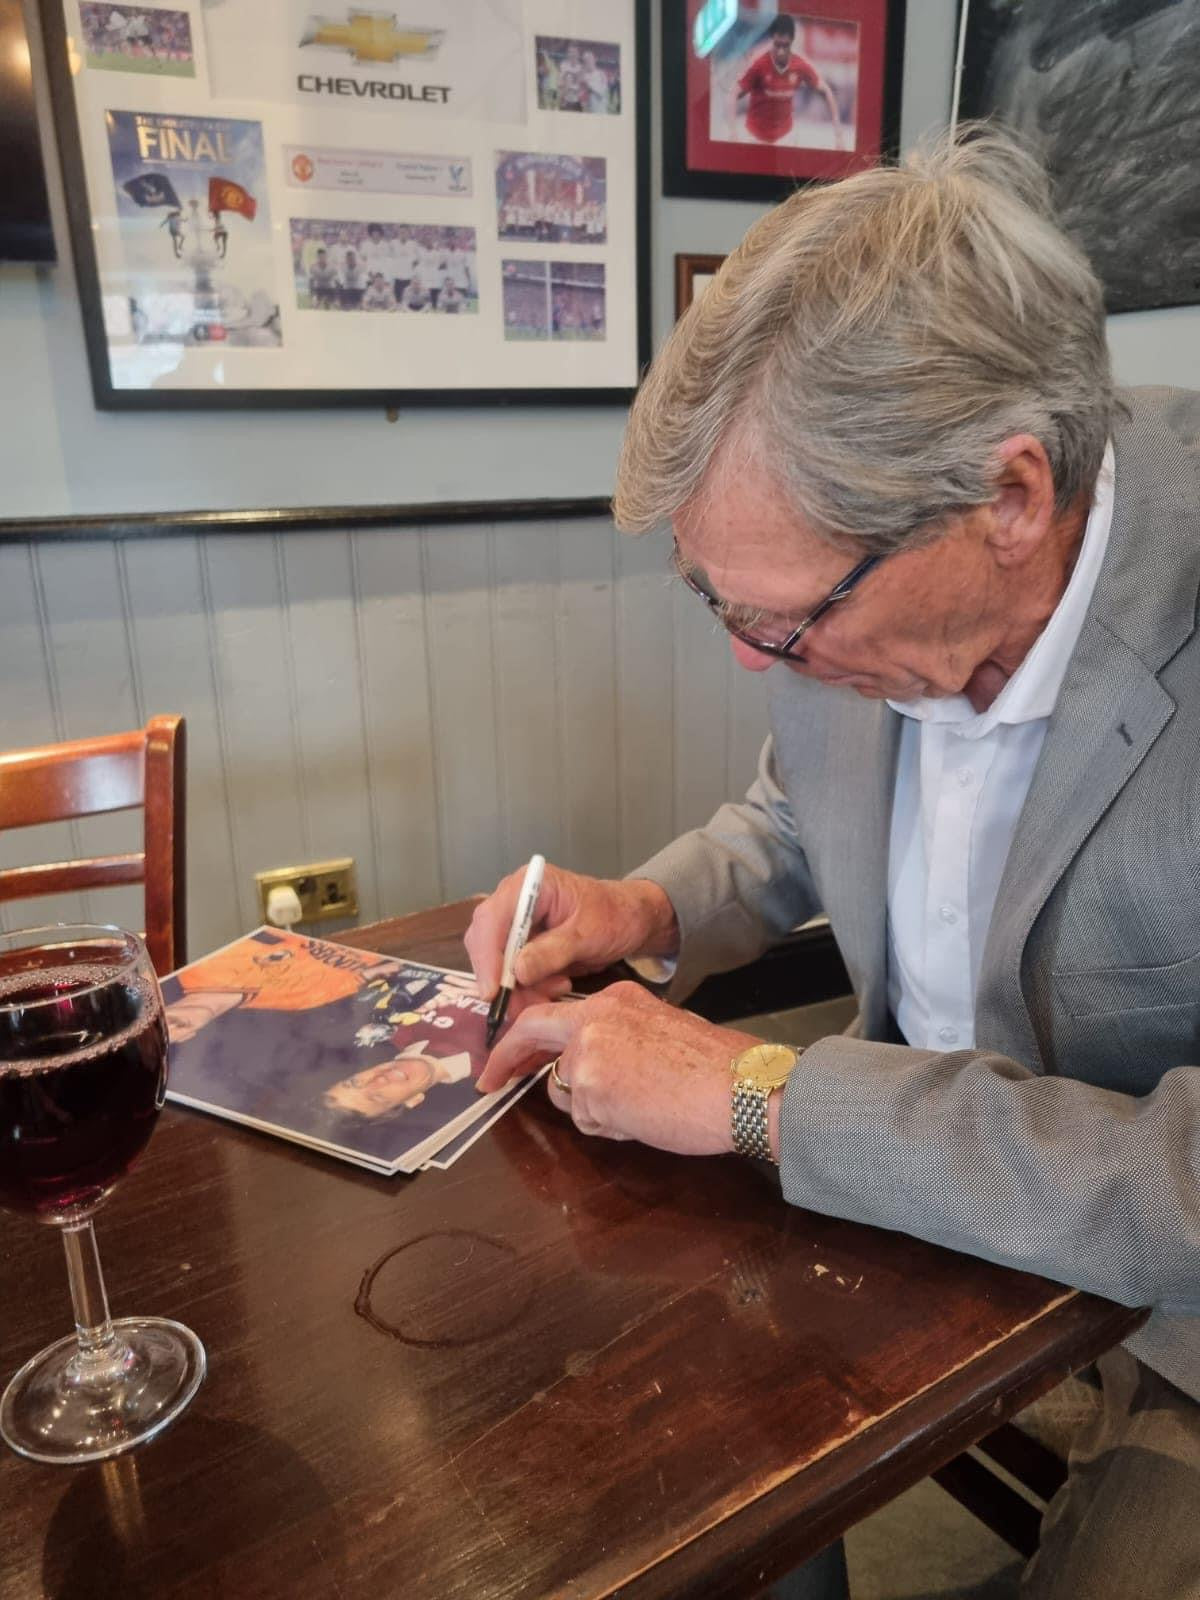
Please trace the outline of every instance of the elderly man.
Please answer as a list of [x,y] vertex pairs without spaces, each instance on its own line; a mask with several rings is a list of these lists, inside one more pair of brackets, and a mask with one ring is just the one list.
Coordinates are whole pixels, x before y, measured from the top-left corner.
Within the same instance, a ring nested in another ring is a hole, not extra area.
[[[479,1086],[491,1089],[553,1055],[550,1096],[583,1132],[635,1138],[681,1153],[770,1152],[787,1202],[903,1231],[1155,1311],[1142,1330],[1098,1363],[1098,1400],[1025,1581],[1027,1596],[1080,1599],[1200,1595],[1200,1321],[1200,636],[1200,395],[1112,391],[1100,287],[1082,256],[1054,226],[1037,164],[994,133],[946,143],[904,164],[796,195],[757,223],[665,345],[633,407],[620,473],[616,518],[631,532],[674,521],[676,571],[727,627],[738,663],[769,675],[771,734],[748,798],[672,844],[622,884],[548,870],[533,938],[517,966],[527,1006],[493,1053]],[[544,1005],[577,972],[622,958],[654,957],[674,999],[709,972],[745,963],[817,911],[828,914],[855,986],[860,1016],[848,1035],[758,1056],[750,1038],[677,1011],[630,983],[569,1008]],[[477,912],[468,941],[483,993],[494,991],[516,880],[508,878]]]

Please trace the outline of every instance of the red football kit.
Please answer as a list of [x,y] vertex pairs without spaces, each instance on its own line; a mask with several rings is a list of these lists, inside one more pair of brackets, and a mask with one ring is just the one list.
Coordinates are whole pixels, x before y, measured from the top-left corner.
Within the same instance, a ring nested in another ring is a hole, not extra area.
[[817,87],[820,81],[817,71],[805,58],[794,53],[789,55],[787,67],[782,71],[775,65],[770,50],[766,50],[747,70],[739,81],[738,92],[750,95],[746,118],[746,129],[753,137],[764,142],[777,142],[793,128],[793,97],[801,86]]

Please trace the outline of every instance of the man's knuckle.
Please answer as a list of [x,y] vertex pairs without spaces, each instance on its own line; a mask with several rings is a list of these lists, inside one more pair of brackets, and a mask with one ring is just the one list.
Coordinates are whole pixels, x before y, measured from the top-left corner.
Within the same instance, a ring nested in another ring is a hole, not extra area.
[[621,1007],[634,1006],[642,1007],[653,999],[643,986],[631,979],[624,979],[611,986],[607,992],[611,997],[614,1005]]

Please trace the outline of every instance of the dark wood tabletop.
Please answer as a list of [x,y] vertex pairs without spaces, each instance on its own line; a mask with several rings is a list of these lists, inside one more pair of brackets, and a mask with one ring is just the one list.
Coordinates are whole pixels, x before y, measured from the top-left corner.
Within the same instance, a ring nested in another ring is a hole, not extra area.
[[[185,1320],[207,1343],[210,1375],[193,1406],[161,1439],[112,1462],[73,1470],[34,1465],[0,1448],[0,1598],[186,1597],[490,1600],[560,1596],[749,1596],[1127,1333],[1139,1314],[1046,1281],[883,1232],[788,1208],[770,1174],[735,1158],[695,1160],[578,1136],[536,1089],[447,1171],[386,1180],[193,1111],[168,1108],[143,1159],[100,1214],[98,1232],[114,1315],[161,1314]],[[52,1231],[0,1213],[0,1381],[71,1323],[61,1249]],[[466,903],[339,936],[367,948],[462,966]]]

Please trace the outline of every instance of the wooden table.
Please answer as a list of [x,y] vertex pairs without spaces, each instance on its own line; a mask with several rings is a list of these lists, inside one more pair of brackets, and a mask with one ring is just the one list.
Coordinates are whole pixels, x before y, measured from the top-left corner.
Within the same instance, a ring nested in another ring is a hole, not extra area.
[[[110,1463],[74,1470],[33,1465],[0,1448],[0,1595],[3,1599],[196,1596],[475,1600],[561,1596],[744,1596],[781,1574],[1124,1335],[1139,1316],[1104,1301],[908,1239],[788,1208],[769,1175],[735,1158],[694,1160],[577,1136],[536,1090],[448,1171],[386,1181],[197,1113],[169,1108],[141,1164],[101,1214],[99,1234],[115,1315],[143,1312],[180,1317],[207,1342],[211,1374],[188,1415],[157,1442]],[[71,1325],[61,1250],[51,1232],[0,1213],[0,1375]],[[345,942],[459,966],[465,904],[360,931]]]

